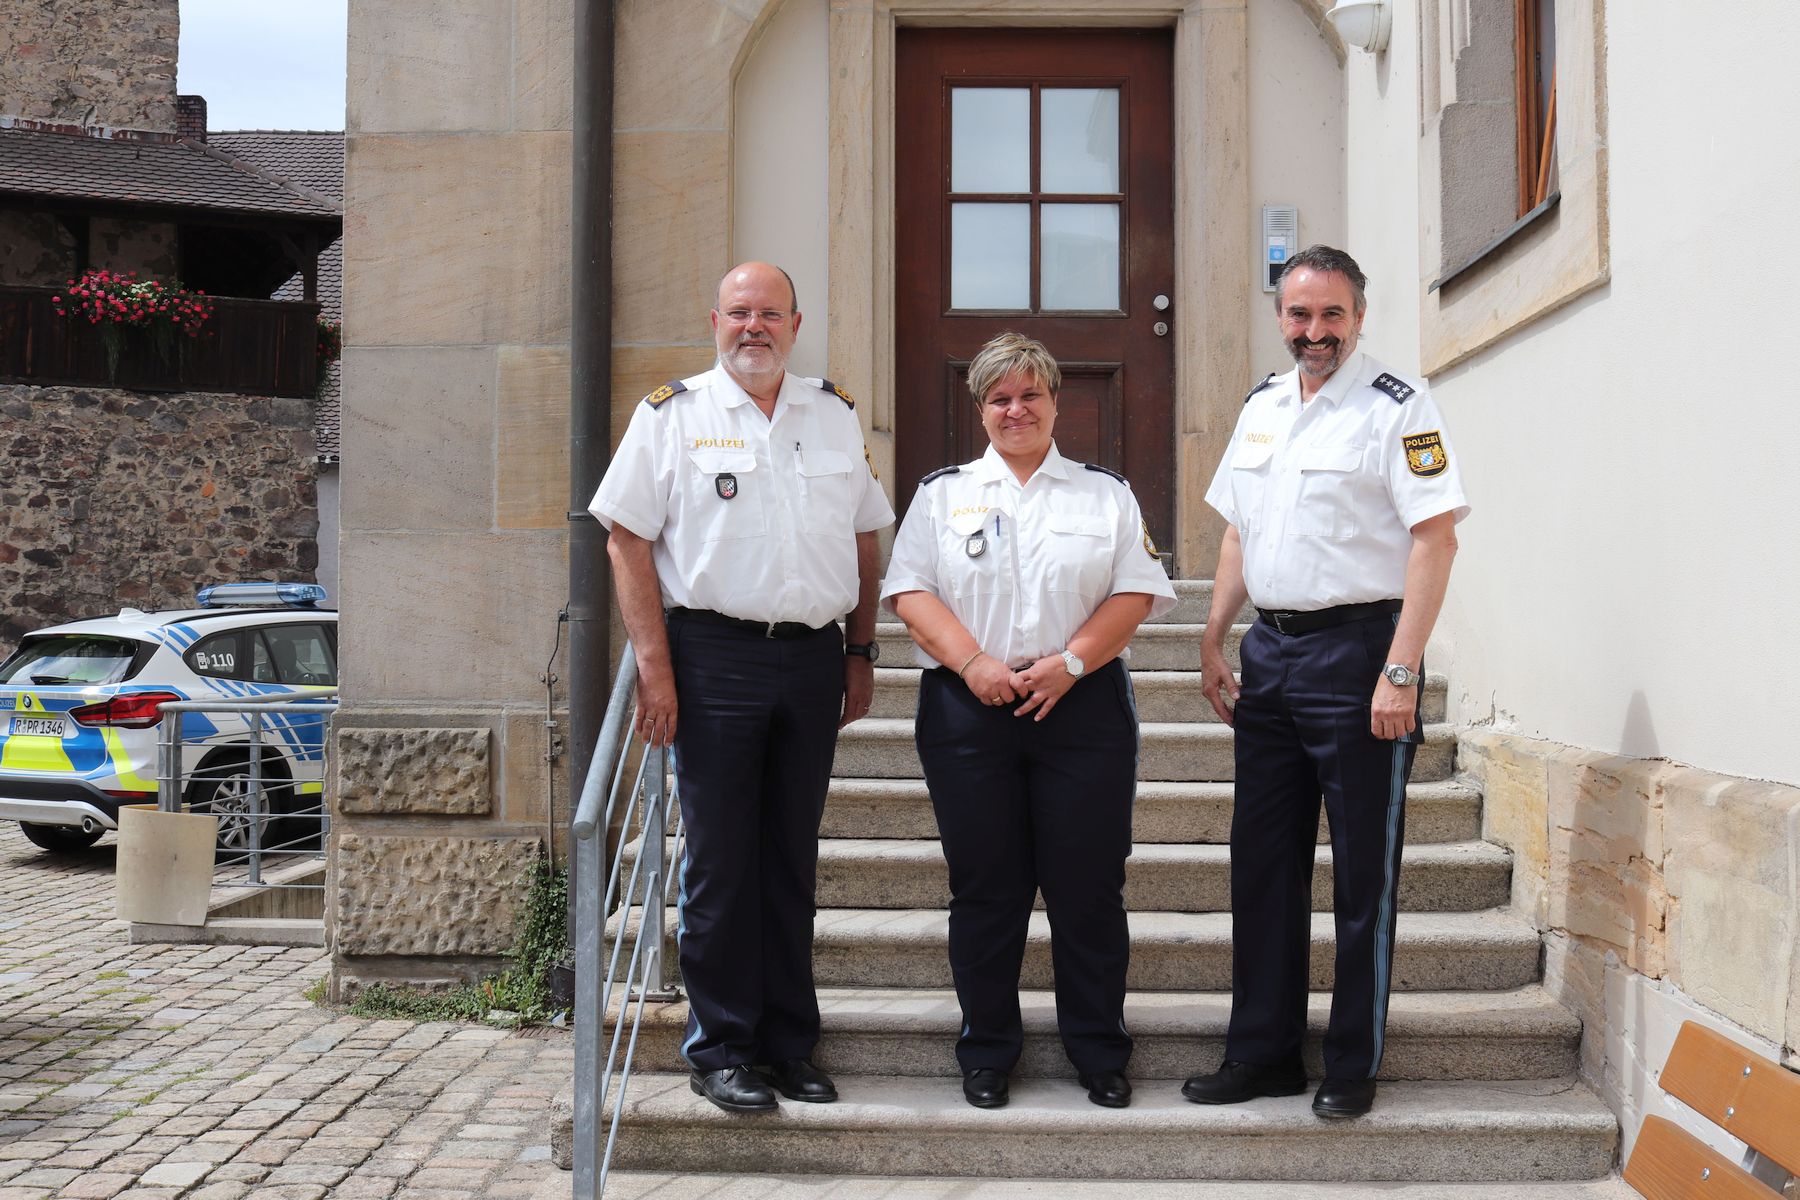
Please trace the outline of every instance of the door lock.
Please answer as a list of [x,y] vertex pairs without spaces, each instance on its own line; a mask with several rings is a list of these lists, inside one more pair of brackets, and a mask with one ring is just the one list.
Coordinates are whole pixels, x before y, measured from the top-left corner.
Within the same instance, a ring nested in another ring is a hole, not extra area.
[[1165,322],[1159,320],[1153,324],[1152,328],[1155,335],[1159,337],[1163,337],[1167,335],[1169,331],[1169,325]]

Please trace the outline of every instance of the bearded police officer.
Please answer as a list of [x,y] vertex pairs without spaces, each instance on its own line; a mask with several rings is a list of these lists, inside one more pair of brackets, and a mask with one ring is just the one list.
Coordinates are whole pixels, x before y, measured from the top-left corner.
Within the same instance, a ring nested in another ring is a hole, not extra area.
[[894,515],[870,469],[852,399],[828,381],[792,377],[784,369],[802,320],[787,273],[765,263],[746,263],[725,276],[711,317],[719,358],[714,370],[660,387],[639,406],[590,508],[607,527],[621,612],[640,667],[637,727],[649,745],[672,746],[687,846],[680,870],[679,952],[691,1012],[682,1048],[694,1090],[728,1112],[772,1111],[778,1093],[795,1101],[834,1101],[834,1083],[809,1061],[821,1027],[811,965],[818,833],[839,727],[866,714],[872,699],[878,532]]
[[[1281,334],[1298,367],[1253,388],[1206,498],[1229,522],[1221,548],[1212,605],[1201,648],[1204,692],[1223,721],[1235,725],[1236,795],[1231,837],[1234,987],[1224,1063],[1217,1072],[1188,1079],[1182,1093],[1197,1103],[1234,1103],[1262,1095],[1296,1095],[1308,1086],[1301,1056],[1307,1009],[1313,844],[1322,794],[1330,825],[1336,934],[1335,985],[1324,1049],[1325,1077],[1312,1102],[1320,1117],[1353,1117],[1369,1111],[1374,1099],[1388,1005],[1406,785],[1421,732],[1421,657],[1442,603],[1457,545],[1454,528],[1468,513],[1456,459],[1437,407],[1418,378],[1397,373],[1357,349],[1365,312],[1365,276],[1348,253],[1314,245],[1289,261],[1276,298]],[[1241,690],[1224,657],[1223,636],[1247,597],[1260,613],[1243,641]]]

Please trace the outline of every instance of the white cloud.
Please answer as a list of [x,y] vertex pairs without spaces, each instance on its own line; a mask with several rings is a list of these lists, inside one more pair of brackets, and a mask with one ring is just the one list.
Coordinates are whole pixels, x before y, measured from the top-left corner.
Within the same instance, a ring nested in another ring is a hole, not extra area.
[[348,0],[180,0],[180,39],[177,82],[180,93],[204,95],[208,103],[210,129],[301,129],[340,130],[344,128]]

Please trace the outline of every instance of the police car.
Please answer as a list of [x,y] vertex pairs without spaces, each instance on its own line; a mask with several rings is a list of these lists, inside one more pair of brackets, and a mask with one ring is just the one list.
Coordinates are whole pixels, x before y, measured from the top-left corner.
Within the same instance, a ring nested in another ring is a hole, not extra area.
[[[321,692],[337,685],[337,612],[319,607],[326,591],[314,583],[224,584],[200,590],[196,609],[147,613],[128,608],[113,617],[80,621],[30,633],[0,666],[0,819],[18,820],[27,839],[48,851],[67,852],[88,847],[117,825],[121,805],[157,803],[161,704],[182,700],[252,700]],[[188,810],[219,815],[221,851],[247,848],[252,840],[253,797],[249,718],[236,713],[182,713],[184,802]],[[326,713],[311,702],[263,717],[261,776],[271,820],[258,841],[266,847],[318,836]]]

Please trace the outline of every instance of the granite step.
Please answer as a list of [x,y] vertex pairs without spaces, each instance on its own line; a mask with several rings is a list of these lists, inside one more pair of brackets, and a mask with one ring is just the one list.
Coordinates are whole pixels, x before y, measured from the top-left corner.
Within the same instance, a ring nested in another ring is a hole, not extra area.
[[[1198,671],[1200,667],[1199,646],[1204,624],[1158,622],[1141,625],[1130,643],[1130,665],[1134,671],[1167,670]],[[922,666],[917,649],[902,623],[885,621],[877,624],[877,639],[880,644],[880,663],[890,667]],[[1228,662],[1235,671],[1239,666],[1239,647],[1248,624],[1235,624],[1227,634],[1224,647]]]
[[[1580,1022],[1537,985],[1496,993],[1428,992],[1394,994],[1390,1007],[1381,1076],[1385,1080],[1540,1080],[1573,1075],[1579,1068]],[[827,988],[819,993],[824,1035],[813,1057],[819,1066],[837,1075],[888,1075],[956,1078],[959,1072],[953,1049],[962,1016],[954,992],[948,989]],[[1135,1043],[1129,1074],[1146,1092],[1173,1088],[1173,1082],[1215,1067],[1222,1058],[1231,1001],[1230,993],[1133,992],[1126,999],[1126,1021]],[[1067,1078],[1072,1071],[1057,1034],[1053,994],[1029,990],[1020,996],[1027,1041],[1015,1077]],[[636,1069],[672,1072],[686,1070],[678,1053],[688,1019],[685,1003],[644,1005]],[[1331,1002],[1328,993],[1310,995],[1305,1060],[1313,1080],[1323,1076],[1321,1043]]]
[[[820,832],[823,838],[863,837],[936,839],[938,832],[927,788],[923,779],[833,778]],[[1229,840],[1234,784],[1227,782],[1142,782],[1138,787],[1132,816],[1136,843],[1225,843]],[[1407,787],[1405,836],[1409,845],[1477,840],[1481,835],[1481,796],[1478,790],[1453,781],[1415,782]],[[1325,818],[1321,814],[1318,841],[1327,841]]]
[[[820,841],[816,899],[820,908],[946,908],[950,898],[945,860],[937,840],[834,838]],[[1477,841],[1404,846],[1399,884],[1400,910],[1416,912],[1477,911],[1509,903],[1511,860],[1507,851],[1490,843]],[[1226,845],[1139,844],[1127,862],[1126,903],[1131,910],[1196,913],[1228,911],[1230,904],[1230,859]],[[1314,911],[1330,912],[1333,902],[1331,849],[1317,847],[1311,893]],[[638,843],[627,846],[626,871],[634,865]]]
[[[1454,1184],[1438,1183],[1337,1183],[1310,1181],[1302,1193],[1289,1184],[1271,1184],[1263,1181],[978,1179],[942,1176],[930,1178],[885,1176],[789,1175],[774,1178],[760,1174],[728,1175],[657,1171],[617,1171],[608,1176],[607,1200],[718,1200],[722,1197],[779,1197],[783,1200],[1641,1200],[1640,1194],[1616,1177],[1579,1181]],[[567,1186],[545,1189],[535,1200],[565,1200]],[[552,1145],[561,1154],[566,1147],[559,1140]]]
[[[1470,913],[1399,913],[1392,980],[1394,991],[1496,991],[1523,987],[1539,981],[1540,944],[1535,930],[1504,909]],[[820,987],[950,988],[945,912],[941,909],[820,909],[815,919],[814,971]],[[1134,991],[1218,992],[1231,988],[1231,914],[1135,912],[1128,915],[1133,947],[1127,985]],[[1020,984],[1027,989],[1052,988],[1049,923],[1044,912],[1032,913]],[[1330,914],[1312,915],[1309,988],[1330,989],[1335,939]],[[668,977],[679,976],[672,911],[665,921],[665,960]],[[639,911],[633,907],[625,917],[627,937],[635,937]],[[622,917],[609,919],[606,940],[609,946]]]
[[691,1092],[686,1073],[634,1075],[626,1100],[616,1162],[618,1168],[771,1174],[926,1175],[945,1172],[984,1178],[1139,1179],[1209,1179],[1486,1182],[1597,1179],[1609,1175],[1618,1139],[1616,1118],[1586,1087],[1572,1080],[1509,1082],[1401,1082],[1383,1086],[1374,1112],[1353,1122],[1326,1122],[1313,1115],[1307,1095],[1223,1107],[1188,1104],[1172,1089],[1143,1089],[1127,1110],[1105,1110],[1090,1104],[1073,1080],[1018,1080],[1007,1108],[981,1111],[965,1104],[954,1081],[848,1075],[837,1078],[842,1099],[829,1105],[782,1104],[777,1112],[752,1116],[724,1113]]
[[[1215,724],[1220,720],[1201,692],[1201,676],[1198,671],[1150,670],[1133,670],[1133,686],[1139,720],[1150,722],[1197,722]],[[912,718],[916,712],[918,681],[922,671],[915,667],[893,666],[876,668],[873,704],[869,716],[875,718]],[[1448,679],[1440,673],[1427,673],[1423,698],[1424,719],[1429,723],[1445,720]]]
[[[1140,725],[1139,781],[1231,781],[1235,773],[1231,728],[1220,724],[1145,722]],[[839,733],[832,775],[845,778],[919,778],[921,774],[914,739],[914,722],[909,718],[864,718]],[[1419,746],[1411,778],[1419,783],[1447,780],[1453,771],[1457,731],[1448,724],[1427,724],[1424,742]]]

